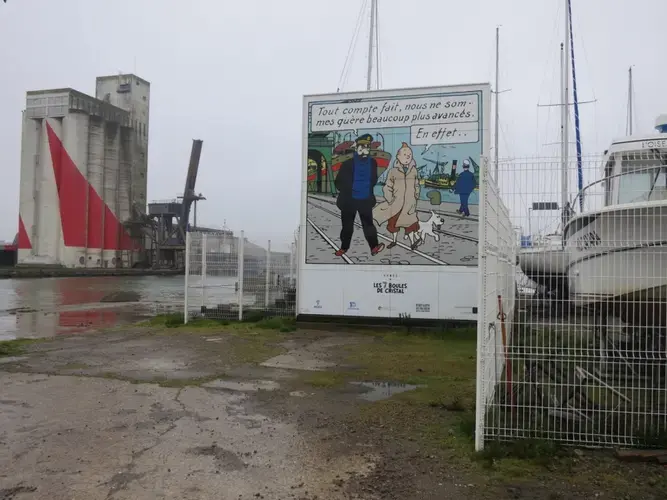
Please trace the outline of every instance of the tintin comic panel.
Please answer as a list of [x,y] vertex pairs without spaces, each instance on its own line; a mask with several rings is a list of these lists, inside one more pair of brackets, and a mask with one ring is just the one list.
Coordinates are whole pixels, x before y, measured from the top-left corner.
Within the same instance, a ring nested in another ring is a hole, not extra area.
[[306,264],[402,266],[477,266],[478,242],[479,170],[488,147],[488,125],[485,120],[488,85],[470,85],[464,86],[310,96],[304,100],[304,199],[305,248],[303,253]]

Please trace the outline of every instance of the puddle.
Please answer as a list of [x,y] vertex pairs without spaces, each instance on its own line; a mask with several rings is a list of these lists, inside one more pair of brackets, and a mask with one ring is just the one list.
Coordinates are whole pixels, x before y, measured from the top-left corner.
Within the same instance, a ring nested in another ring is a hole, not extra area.
[[351,384],[368,390],[359,395],[359,398],[369,401],[377,401],[389,398],[396,394],[414,390],[422,386],[399,383],[385,382],[351,382]]
[[202,385],[203,387],[208,388],[220,389],[243,392],[274,391],[279,389],[280,385],[276,382],[268,380],[262,380],[242,382],[218,379]]

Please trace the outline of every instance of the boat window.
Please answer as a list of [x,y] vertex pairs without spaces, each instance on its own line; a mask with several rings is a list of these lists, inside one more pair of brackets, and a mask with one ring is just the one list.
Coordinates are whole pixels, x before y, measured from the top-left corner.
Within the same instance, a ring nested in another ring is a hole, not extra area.
[[618,203],[630,203],[644,201],[667,200],[667,154],[658,150],[648,150],[624,153],[622,157],[622,168],[619,180],[619,192]]
[[605,192],[605,206],[608,206],[612,204],[613,180],[611,177],[614,172],[614,157],[612,156],[605,166],[604,176],[605,176],[604,186]]

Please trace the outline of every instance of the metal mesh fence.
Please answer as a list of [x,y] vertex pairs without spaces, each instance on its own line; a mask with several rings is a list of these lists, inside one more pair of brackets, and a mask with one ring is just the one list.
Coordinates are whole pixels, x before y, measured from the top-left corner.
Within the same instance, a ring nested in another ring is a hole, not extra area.
[[512,226],[508,209],[501,198],[493,173],[488,168],[482,170],[480,186],[480,200],[479,291],[479,307],[478,322],[476,448],[481,449],[485,435],[485,425],[488,407],[492,405],[499,383],[503,376],[505,368],[510,366],[506,355],[508,342],[512,337],[512,324],[507,321],[514,313],[516,301],[516,254],[517,246],[515,230]]
[[189,232],[187,236],[186,252],[185,307],[185,322],[197,316],[212,319],[244,320],[253,317],[292,317],[296,315],[296,240],[284,251],[272,250],[270,240],[263,245],[249,241],[241,230],[238,236],[229,231],[216,232]]
[[[482,396],[478,429],[478,449],[488,440],[546,439],[582,446],[664,446],[667,430],[665,326],[667,322],[667,166],[667,151],[645,146],[646,140],[614,145],[604,157],[589,157],[562,162],[562,158],[515,160],[499,165],[499,187],[514,224],[520,228],[517,277],[518,300],[515,313],[506,315],[504,321],[508,334],[506,354],[482,338],[480,366],[505,365],[505,371],[480,370]],[[489,232],[480,246],[483,260],[493,246]],[[495,282],[486,278],[482,288],[488,296]]]

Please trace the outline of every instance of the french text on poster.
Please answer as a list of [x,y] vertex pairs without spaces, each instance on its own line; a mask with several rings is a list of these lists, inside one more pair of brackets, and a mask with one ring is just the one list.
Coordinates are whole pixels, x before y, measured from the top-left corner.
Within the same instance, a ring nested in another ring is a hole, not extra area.
[[377,293],[390,294],[405,294],[407,290],[407,283],[378,282],[375,282],[373,285]]
[[479,139],[479,127],[478,122],[471,123],[466,121],[466,123],[446,124],[419,125],[411,127],[411,144],[416,145],[425,145],[429,146],[438,144],[476,143]]
[[455,123],[478,122],[479,97],[477,93],[465,95],[447,95],[432,97],[401,98],[373,101],[365,101],[319,104],[313,104],[311,108],[311,132],[323,132],[369,128],[379,129],[384,128],[407,127],[417,125],[436,125],[446,123],[451,124]]

